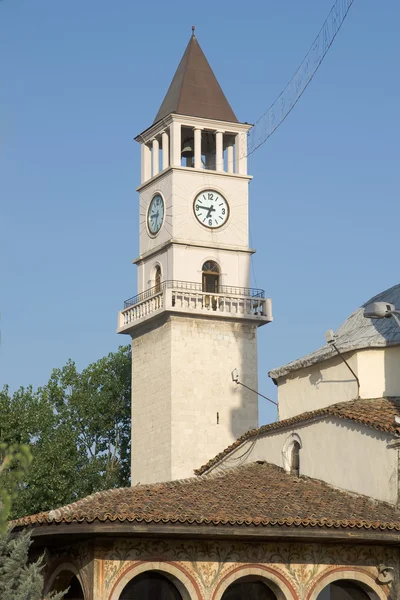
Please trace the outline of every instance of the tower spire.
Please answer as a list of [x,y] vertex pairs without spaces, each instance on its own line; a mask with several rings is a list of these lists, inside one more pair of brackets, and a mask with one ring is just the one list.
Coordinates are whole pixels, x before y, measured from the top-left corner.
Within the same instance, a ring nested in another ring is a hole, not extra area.
[[154,123],[172,113],[237,123],[238,121],[213,72],[195,36],[195,26],[192,26],[192,34],[183,56],[173,78],[169,88],[155,119]]

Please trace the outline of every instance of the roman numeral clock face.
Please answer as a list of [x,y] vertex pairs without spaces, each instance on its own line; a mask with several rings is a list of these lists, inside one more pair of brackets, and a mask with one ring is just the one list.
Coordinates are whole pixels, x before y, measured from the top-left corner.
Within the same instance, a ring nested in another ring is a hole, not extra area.
[[229,215],[229,206],[225,198],[220,193],[213,190],[204,190],[197,195],[194,201],[193,208],[196,219],[205,227],[213,229],[219,228],[227,222]]

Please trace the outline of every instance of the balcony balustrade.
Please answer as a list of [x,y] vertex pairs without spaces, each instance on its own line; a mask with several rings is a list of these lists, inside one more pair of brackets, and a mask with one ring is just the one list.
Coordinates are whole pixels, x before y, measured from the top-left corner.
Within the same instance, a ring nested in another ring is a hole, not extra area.
[[252,288],[244,288],[229,286],[218,286],[218,293],[203,292],[201,283],[179,281],[165,281],[129,299],[124,302],[124,308],[119,314],[118,332],[127,331],[137,324],[155,316],[164,311],[195,314],[220,318],[236,318],[259,321],[260,325],[266,322],[272,321],[272,308],[270,299],[264,297],[264,290]]

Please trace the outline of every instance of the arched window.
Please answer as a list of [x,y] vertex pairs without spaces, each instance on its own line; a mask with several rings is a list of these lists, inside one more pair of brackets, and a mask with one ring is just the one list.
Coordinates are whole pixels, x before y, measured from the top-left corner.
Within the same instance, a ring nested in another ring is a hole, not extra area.
[[250,600],[278,600],[275,594],[267,584],[260,580],[249,578],[244,578],[235,582],[228,587],[222,596],[222,600],[242,600],[246,599]]
[[161,292],[161,275],[162,277],[161,271],[161,267],[158,265],[157,264],[155,271],[155,291],[157,294],[160,290]]
[[319,600],[378,600],[377,595],[372,590],[367,592],[359,583],[349,580],[340,580],[332,583],[322,590],[316,599]]
[[290,464],[290,471],[292,475],[299,476],[300,474],[300,445],[298,441],[294,441],[292,445],[291,451]]
[[204,263],[202,269],[202,291],[207,293],[214,294],[219,292],[220,278],[220,269],[217,263],[213,261],[209,260]]
[[131,580],[125,587],[120,595],[119,600],[182,600],[182,596],[176,587],[168,578],[161,574],[153,571],[146,571]]

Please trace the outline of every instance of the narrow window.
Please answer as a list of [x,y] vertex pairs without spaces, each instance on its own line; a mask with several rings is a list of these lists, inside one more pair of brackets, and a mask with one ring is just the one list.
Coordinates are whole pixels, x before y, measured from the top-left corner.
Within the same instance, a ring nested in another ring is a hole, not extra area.
[[291,455],[291,474],[296,475],[294,476],[299,476],[300,472],[300,446],[299,442],[295,441],[292,446]]
[[157,265],[155,272],[155,293],[156,293],[160,292],[161,288],[161,269],[159,265]]

